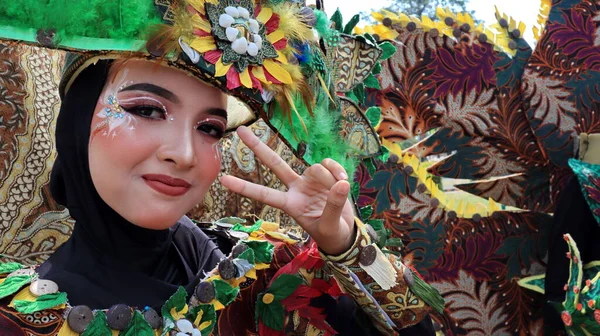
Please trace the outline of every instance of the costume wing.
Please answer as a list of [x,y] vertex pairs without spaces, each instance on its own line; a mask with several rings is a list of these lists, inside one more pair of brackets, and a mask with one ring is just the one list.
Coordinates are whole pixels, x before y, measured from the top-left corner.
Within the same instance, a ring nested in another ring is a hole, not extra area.
[[596,107],[598,102],[597,65],[597,31],[598,5],[581,1],[541,2],[539,25],[533,28],[538,42],[534,51],[524,40],[525,26],[498,12],[498,23],[487,28],[477,25],[468,14],[456,14],[439,9],[437,21],[387,12],[373,15],[381,24],[364,29],[382,39],[393,39],[399,51],[383,65],[379,90],[369,91],[367,103],[382,107],[382,119],[376,128],[383,144],[394,154],[388,162],[362,166],[357,176],[361,187],[359,205],[373,207],[374,217],[384,219],[392,237],[403,240],[405,262],[410,263],[446,298],[446,314],[438,320],[454,334],[511,334],[517,331],[541,332],[542,297],[516,286],[516,278],[544,272],[547,237],[555,202],[566,179],[572,175],[567,163],[575,154],[578,134],[598,132]]

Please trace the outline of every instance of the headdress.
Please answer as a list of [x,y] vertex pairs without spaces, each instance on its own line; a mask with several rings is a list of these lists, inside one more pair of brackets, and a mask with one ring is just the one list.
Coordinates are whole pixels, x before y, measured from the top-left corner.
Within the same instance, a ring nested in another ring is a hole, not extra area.
[[[82,70],[101,59],[154,59],[184,70],[245,103],[250,108],[231,108],[228,129],[262,118],[282,135],[295,151],[309,163],[318,162],[327,156],[342,162],[348,170],[353,171],[355,160],[348,157],[368,157],[380,154],[379,140],[369,120],[356,104],[364,100],[364,86],[379,86],[374,74],[381,70],[379,62],[391,56],[396,49],[389,42],[379,43],[369,35],[357,36],[352,34],[358,15],[344,26],[339,12],[330,20],[319,8],[307,7],[296,1],[265,0],[173,0],[93,1],[85,2],[36,0],[12,2],[5,1],[0,10],[0,37],[70,51],[66,59],[60,92],[63,96]],[[371,123],[377,123],[378,110],[370,110]]]

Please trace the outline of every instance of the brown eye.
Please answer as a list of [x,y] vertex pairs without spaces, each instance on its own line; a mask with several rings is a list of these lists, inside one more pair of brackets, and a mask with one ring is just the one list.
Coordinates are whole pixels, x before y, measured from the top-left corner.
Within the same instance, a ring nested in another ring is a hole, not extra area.
[[122,109],[132,114],[137,115],[144,118],[156,120],[161,120],[166,119],[166,112],[161,108],[153,106],[135,106],[137,107],[127,108],[122,107]]
[[219,139],[223,136],[224,132],[224,130],[219,126],[209,123],[204,123],[206,124],[202,124],[197,127],[197,130],[212,137]]

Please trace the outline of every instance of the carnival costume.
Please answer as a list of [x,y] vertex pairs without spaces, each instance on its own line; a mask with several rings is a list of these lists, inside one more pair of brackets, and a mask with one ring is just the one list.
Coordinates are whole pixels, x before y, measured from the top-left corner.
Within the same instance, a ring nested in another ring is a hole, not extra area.
[[[190,217],[205,222],[220,235],[242,237],[228,261],[237,266],[250,264],[248,277],[224,279],[217,269],[196,288],[187,307],[181,290],[162,310],[163,328],[176,328],[180,318],[222,334],[248,331],[255,327],[232,323],[233,315],[254,314],[260,334],[288,331],[334,333],[321,308],[302,308],[316,296],[344,300],[338,289],[351,295],[382,334],[417,322],[433,307],[439,311],[441,302],[420,275],[446,298],[445,312],[432,317],[450,334],[540,334],[544,328],[543,311],[548,298],[567,330],[574,335],[599,333],[598,271],[595,254],[579,251],[572,236],[595,238],[600,183],[594,146],[600,113],[599,5],[590,1],[542,0],[539,21],[533,29],[537,44],[534,51],[523,38],[526,26],[497,11],[498,23],[488,27],[476,24],[471,16],[438,9],[436,21],[388,12],[374,13],[378,25],[353,30],[357,17],[345,25],[339,11],[329,18],[322,12],[290,2],[227,2],[186,0],[183,12],[166,1],[156,1],[160,15],[153,14],[153,3],[135,9],[135,16],[120,6],[101,27],[81,25],[71,31],[61,29],[70,17],[86,17],[70,11],[41,25],[32,24],[36,6],[21,12],[22,4],[1,6],[2,37],[45,46],[33,53],[30,48],[4,41],[2,53],[28,69],[4,73],[0,77],[11,96],[8,111],[20,111],[31,105],[30,144],[16,136],[26,130],[7,118],[5,123],[13,128],[15,149],[50,143],[33,135],[46,132],[58,98],[52,92],[62,55],[45,48],[88,49],[78,57],[68,56],[60,92],[65,94],[83,66],[103,58],[152,57],[195,73],[198,77],[247,102],[251,109],[241,109],[229,128],[263,118],[252,125],[255,132],[298,170],[329,156],[339,161],[355,176],[354,197],[359,207],[359,235],[350,255],[325,256],[303,238],[303,233],[285,214],[226,192],[216,182],[202,207],[191,211]],[[0,208],[4,220],[28,219],[3,233],[2,249],[31,266],[46,258],[74,224],[43,194],[44,174],[16,166],[0,185],[8,194]],[[224,169],[234,175],[282,188],[233,135],[224,139]],[[64,310],[44,310],[29,314],[1,311],[13,321],[38,318],[47,330],[67,330]],[[387,292],[385,282],[360,258],[373,249],[396,269],[397,286]],[[10,304],[21,310],[42,307],[24,288]],[[564,277],[564,301],[542,295],[545,285]],[[32,157],[13,149],[8,159],[27,163]],[[149,23],[164,24],[151,30],[151,40],[138,37]],[[106,327],[103,310],[94,312],[94,325]],[[548,281],[544,282],[545,258],[550,244]],[[264,218],[246,224],[231,216]],[[5,13],[24,13],[24,17],[4,21]],[[142,321],[144,309],[131,314],[134,321]],[[449,181],[462,191],[447,192]],[[4,264],[7,273],[22,265]],[[125,22],[129,31],[114,34]],[[573,208],[560,205],[571,200],[577,202]],[[582,214],[575,225],[571,212]]]
[[[301,232],[280,228],[280,224],[259,219],[249,223],[244,219],[232,217],[214,221],[207,230],[220,229],[214,235],[226,236],[225,244],[234,242],[228,258],[186,217],[167,231],[152,232],[134,227],[109,208],[93,190],[87,161],[90,115],[86,114],[101,91],[111,60],[149,59],[189,73],[244,103],[228,108],[228,130],[262,119],[298,157],[303,165],[316,163],[327,157],[337,160],[352,174],[363,158],[385,155],[373,126],[379,122],[379,108],[363,112],[357,103],[364,101],[365,87],[377,87],[381,63],[397,50],[390,41],[376,41],[371,35],[353,35],[358,16],[345,25],[338,11],[330,20],[323,11],[291,1],[211,0],[159,1],[142,0],[122,2],[4,1],[0,7],[0,35],[9,48],[23,48],[23,44],[42,46],[33,53],[49,65],[50,78],[29,78],[53,83],[58,65],[62,70],[58,92],[63,101],[56,126],[56,148],[58,155],[53,167],[50,188],[55,201],[66,206],[76,222],[68,240],[38,268],[39,260],[20,259],[16,254],[7,253],[1,266],[0,298],[5,301],[0,313],[0,328],[14,334],[83,335],[176,335],[305,334],[336,334],[346,323],[358,325],[367,332],[394,334],[426,320],[433,307],[441,312],[444,303],[437,291],[425,283],[413,269],[405,265],[387,247],[382,223],[361,212],[366,223],[356,218],[357,234],[351,249],[338,256],[326,256]],[[116,97],[108,94],[103,116],[112,126],[129,122]],[[105,269],[106,279],[90,279],[85,271]],[[68,54],[59,54],[48,49],[67,50]],[[205,204],[215,203],[210,194]],[[402,303],[391,294],[402,295]],[[39,137],[47,139],[51,131]]]

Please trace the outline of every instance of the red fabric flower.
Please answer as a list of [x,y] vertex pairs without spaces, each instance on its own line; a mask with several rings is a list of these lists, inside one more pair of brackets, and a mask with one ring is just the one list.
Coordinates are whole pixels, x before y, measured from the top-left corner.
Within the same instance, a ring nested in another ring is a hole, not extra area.
[[566,311],[563,311],[561,315],[561,318],[564,324],[569,327],[572,326],[572,319],[570,313]]

